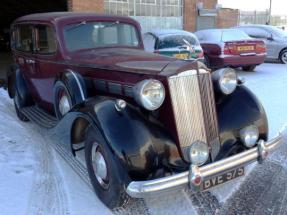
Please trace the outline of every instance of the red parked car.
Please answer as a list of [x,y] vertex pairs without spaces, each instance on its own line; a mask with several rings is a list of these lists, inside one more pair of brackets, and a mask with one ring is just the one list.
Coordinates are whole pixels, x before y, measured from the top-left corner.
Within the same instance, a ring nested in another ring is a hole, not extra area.
[[266,55],[266,46],[263,40],[253,39],[241,30],[233,29],[209,29],[207,30],[202,30],[195,33],[199,40],[204,51],[205,63],[211,68],[236,67],[242,67],[243,70],[248,71],[253,71],[257,65],[261,64],[265,61]]
[[79,13],[47,13],[30,15],[17,19],[11,26],[11,45],[14,61],[7,76],[8,92],[14,103],[18,118],[23,121],[31,120],[45,127],[52,128],[61,137],[58,143],[66,146],[75,157],[79,151],[84,152],[87,170],[92,184],[97,195],[108,207],[113,208],[125,204],[130,197],[141,198],[169,190],[189,187],[194,190],[206,190],[244,175],[244,167],[252,162],[263,161],[270,152],[285,139],[284,133],[279,134],[275,139],[268,140],[268,122],[263,107],[253,94],[237,78],[236,73],[231,67],[212,72],[200,67],[199,62],[182,60],[145,52],[141,36],[140,25],[133,19],[126,17]]

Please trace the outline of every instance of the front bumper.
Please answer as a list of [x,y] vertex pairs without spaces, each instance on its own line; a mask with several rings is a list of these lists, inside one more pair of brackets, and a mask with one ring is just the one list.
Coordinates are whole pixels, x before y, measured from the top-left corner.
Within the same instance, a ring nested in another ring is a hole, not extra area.
[[190,170],[177,174],[157,179],[146,181],[134,181],[129,184],[126,191],[131,197],[136,198],[142,198],[165,191],[183,188],[189,185],[192,188],[198,189],[205,178],[207,178],[218,175],[227,171],[234,168],[245,166],[253,162],[257,161],[260,163],[266,158],[268,154],[276,149],[276,147],[283,143],[287,140],[287,127],[284,127],[275,138],[267,142],[260,140],[256,147],[235,155],[227,158],[201,167],[191,166]]

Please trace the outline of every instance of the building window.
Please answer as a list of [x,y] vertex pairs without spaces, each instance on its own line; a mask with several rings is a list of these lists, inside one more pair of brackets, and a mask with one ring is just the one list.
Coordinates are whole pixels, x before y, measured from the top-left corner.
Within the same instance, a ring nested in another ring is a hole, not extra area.
[[122,15],[127,16],[131,16],[141,23],[143,31],[145,31],[156,28],[177,28],[182,29],[183,21],[182,17],[183,11],[183,0],[105,0],[104,4],[105,12],[108,14]]
[[141,0],[141,3],[139,4],[148,4],[155,5],[156,4],[156,0]]
[[[110,2],[124,3],[127,3],[129,1],[127,0],[110,0]],[[108,0],[104,0],[106,1]]]

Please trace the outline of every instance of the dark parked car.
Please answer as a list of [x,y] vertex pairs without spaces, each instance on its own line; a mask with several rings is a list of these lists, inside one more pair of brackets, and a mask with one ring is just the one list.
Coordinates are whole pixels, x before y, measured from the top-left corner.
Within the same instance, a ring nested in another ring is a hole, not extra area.
[[146,51],[152,52],[180,59],[196,59],[203,60],[203,51],[200,45],[198,40],[194,34],[186,31],[180,30],[156,30],[145,33],[143,36],[144,45]]
[[110,208],[124,204],[130,197],[139,198],[167,190],[188,186],[192,189],[203,191],[244,175],[244,167],[251,162],[262,161],[273,148],[282,142],[284,133],[280,133],[276,138],[268,141],[268,125],[264,109],[256,98],[237,78],[235,71],[231,69],[222,69],[212,73],[198,66],[198,62],[179,60],[150,53],[144,51],[139,24],[133,19],[126,17],[77,13],[46,13],[25,16],[18,19],[12,24],[12,50],[15,64],[11,66],[7,75],[8,93],[14,100],[16,112],[20,120],[25,121],[32,120],[45,127],[62,126],[59,133],[68,137],[68,145],[74,155],[77,150],[84,150],[87,169],[93,186],[100,199]]
[[263,64],[266,56],[266,47],[263,40],[255,39],[250,38],[247,34],[242,31],[235,29],[210,29],[208,30],[202,30],[195,33],[199,40],[202,47],[204,51],[204,55],[205,61],[208,66],[212,68],[235,67],[242,67],[246,71],[253,71],[257,65]]
[[267,59],[272,60],[279,60],[282,64],[287,64],[287,32],[282,30],[277,27],[268,25],[246,25],[242,26],[238,26],[237,29],[239,29],[243,31],[251,37],[253,38],[265,40],[264,41],[267,47]]

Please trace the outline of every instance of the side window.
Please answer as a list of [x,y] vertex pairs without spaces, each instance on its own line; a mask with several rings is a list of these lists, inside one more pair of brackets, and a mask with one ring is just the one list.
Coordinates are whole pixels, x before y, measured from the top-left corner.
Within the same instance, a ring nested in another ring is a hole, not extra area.
[[35,29],[36,29],[36,49],[37,53],[42,54],[51,54],[56,52],[57,50],[57,48],[55,36],[53,31],[51,27],[50,26],[42,25],[37,25]]
[[271,36],[271,34],[265,30],[258,28],[243,28],[242,30],[250,36],[250,37],[255,38],[261,39],[265,39]]
[[146,51],[153,52],[155,48],[155,40],[154,36],[153,36],[150,34],[145,34],[143,37],[144,46]]
[[20,50],[18,51],[30,52],[33,50],[32,35],[32,29],[30,25],[20,25],[15,28],[18,30],[15,30],[15,40],[14,45],[15,49]]

